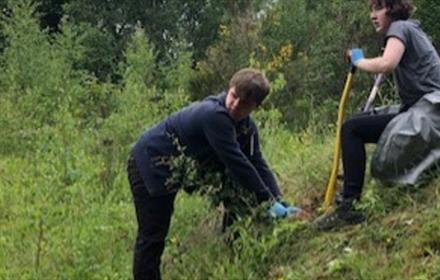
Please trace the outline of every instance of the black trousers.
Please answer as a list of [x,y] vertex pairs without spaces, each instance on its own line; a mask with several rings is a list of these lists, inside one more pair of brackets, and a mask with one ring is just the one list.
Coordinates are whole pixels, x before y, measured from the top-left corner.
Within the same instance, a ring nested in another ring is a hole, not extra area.
[[127,171],[133,197],[138,225],[138,231],[134,249],[133,274],[135,280],[146,279],[161,279],[160,269],[161,257],[165,247],[165,239],[168,233],[171,219],[174,209],[174,205],[175,193],[162,196],[150,196],[137,168],[134,158],[131,155],[128,164]]
[[359,199],[361,195],[364,181],[366,162],[366,158],[365,143],[377,143],[382,133],[387,125],[397,114],[372,115],[368,113],[361,113],[346,121],[343,125],[341,134],[342,157],[344,173],[344,179],[343,198],[350,198]]

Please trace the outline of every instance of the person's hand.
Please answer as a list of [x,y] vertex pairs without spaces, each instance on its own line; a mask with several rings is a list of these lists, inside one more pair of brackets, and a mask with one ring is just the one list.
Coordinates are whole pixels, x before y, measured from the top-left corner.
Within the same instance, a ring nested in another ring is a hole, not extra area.
[[268,213],[269,217],[274,218],[282,218],[286,216],[287,214],[287,209],[279,202],[277,201],[273,203],[268,210]]
[[361,59],[362,60],[364,57],[363,50],[359,48],[355,48],[348,50],[345,52],[345,56],[344,56],[346,61],[351,63],[353,66],[357,66]]
[[290,217],[297,215],[300,211],[301,213],[302,209],[298,207],[292,206],[287,202],[285,201],[280,201],[281,204],[285,207],[287,214],[287,215],[285,216]]
[[274,218],[285,218],[292,217],[298,214],[301,210],[300,208],[288,205],[286,202],[283,202],[275,201],[268,210],[268,213],[269,217]]

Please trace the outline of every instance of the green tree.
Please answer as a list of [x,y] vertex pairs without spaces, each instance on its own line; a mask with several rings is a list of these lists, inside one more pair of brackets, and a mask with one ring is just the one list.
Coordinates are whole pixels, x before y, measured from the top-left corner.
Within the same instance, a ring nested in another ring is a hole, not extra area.
[[440,2],[433,0],[420,0],[416,2],[418,8],[415,13],[415,18],[421,19],[422,26],[425,32],[432,38],[433,42],[439,52],[440,50],[440,23],[439,19],[440,11]]
[[193,76],[190,82],[190,91],[195,99],[199,99],[210,94],[214,94],[226,89],[228,85],[229,78],[239,69],[250,65],[250,59],[254,53],[258,50],[260,38],[259,33],[261,29],[261,21],[257,15],[258,7],[251,1],[240,1],[236,2],[228,2],[228,18],[224,23],[220,25],[218,31],[220,38],[208,48],[206,58],[197,63]]
[[[112,73],[116,64],[124,57],[122,53],[129,39],[137,27],[142,27],[146,32],[150,41],[157,49],[157,61],[164,62],[174,60],[182,49],[193,53],[193,59],[197,60],[204,56],[206,48],[216,40],[218,26],[225,12],[225,1],[193,0],[186,1],[174,0],[166,1],[162,0],[150,1],[127,1],[101,0],[95,1],[75,0],[65,4],[65,12],[74,23],[86,23],[95,28],[94,34],[104,39],[98,45],[91,43],[89,47],[92,51],[89,57],[97,62],[84,66],[102,78],[106,71]],[[106,50],[93,57],[93,53],[98,53],[98,46]],[[103,69],[97,69],[99,64],[108,65]],[[91,42],[98,41],[91,38]],[[98,60],[102,57],[102,61]]]

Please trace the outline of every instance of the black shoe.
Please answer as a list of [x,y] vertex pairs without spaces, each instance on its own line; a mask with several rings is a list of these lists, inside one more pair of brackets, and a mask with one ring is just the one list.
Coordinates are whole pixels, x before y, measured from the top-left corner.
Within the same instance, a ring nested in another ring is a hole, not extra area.
[[365,220],[365,215],[361,212],[355,209],[353,205],[354,200],[346,200],[341,202],[333,212],[323,214],[314,221],[313,224],[315,228],[321,231],[328,231],[344,227],[350,225],[359,224]]

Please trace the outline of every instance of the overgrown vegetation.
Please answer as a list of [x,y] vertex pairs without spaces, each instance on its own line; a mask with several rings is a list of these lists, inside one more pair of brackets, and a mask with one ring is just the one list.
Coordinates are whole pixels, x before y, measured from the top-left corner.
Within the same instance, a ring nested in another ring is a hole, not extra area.
[[[363,46],[370,55],[378,54],[380,42],[375,40],[368,22],[366,1],[319,0],[239,1],[178,1],[145,1],[143,9],[135,5],[135,1],[23,1],[2,1],[0,71],[0,279],[130,279],[136,222],[125,170],[125,162],[131,145],[143,130],[193,100],[224,89],[231,74],[241,67],[251,65],[265,70],[273,84],[273,95],[255,115],[260,130],[264,152],[277,176],[286,198],[318,215],[330,166],[337,103],[347,67],[341,62],[342,50],[354,45]],[[270,224],[257,222],[251,217],[243,217],[234,227],[240,234],[240,239],[228,246],[219,230],[223,208],[212,204],[209,196],[179,194],[163,261],[163,279],[440,279],[440,196],[438,179],[420,189],[384,188],[368,177],[365,195],[361,205],[370,215],[366,223],[333,233],[319,233],[312,230],[309,222],[281,221]],[[439,6],[435,1],[420,0],[418,13],[438,46],[439,30],[434,19]],[[371,83],[369,75],[358,74],[350,111],[356,110]],[[381,101],[389,102],[392,89],[387,86]]]

